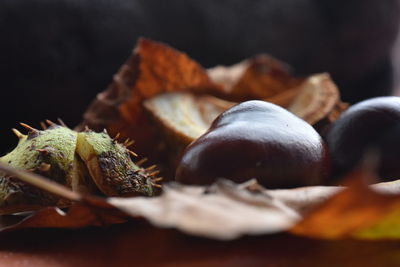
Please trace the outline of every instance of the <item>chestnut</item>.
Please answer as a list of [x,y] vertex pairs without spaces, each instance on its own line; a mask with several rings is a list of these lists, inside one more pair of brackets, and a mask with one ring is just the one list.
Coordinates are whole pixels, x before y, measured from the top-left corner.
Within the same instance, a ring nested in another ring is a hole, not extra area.
[[380,157],[380,163],[378,167],[378,173],[383,181],[387,181],[400,178],[400,165],[398,159],[400,156],[400,145],[396,145],[397,140],[396,135],[399,131],[396,127],[400,127],[400,97],[388,96],[373,98],[357,103],[341,114],[328,131],[325,138],[331,158],[332,164],[332,181],[336,180],[350,171],[357,166],[364,155],[369,150],[378,152]]
[[326,150],[322,139],[312,126],[288,111],[276,105],[262,101],[247,101],[233,107],[224,112],[215,119],[208,131],[189,145],[185,150],[178,166],[176,174],[176,181],[188,184],[210,184],[218,178],[226,178],[240,183],[255,177],[260,184],[268,188],[289,188],[293,187],[320,184],[326,175],[328,163]]

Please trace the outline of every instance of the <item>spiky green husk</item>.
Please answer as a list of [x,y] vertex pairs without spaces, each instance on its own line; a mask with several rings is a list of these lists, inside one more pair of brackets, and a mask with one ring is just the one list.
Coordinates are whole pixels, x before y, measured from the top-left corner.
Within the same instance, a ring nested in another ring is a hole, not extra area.
[[92,178],[100,190],[105,194],[111,196],[127,196],[140,194],[149,196],[153,195],[153,187],[152,176],[147,173],[145,169],[142,169],[135,165],[131,159],[129,151],[124,145],[118,143],[114,140],[110,138],[106,132],[98,133],[91,131],[86,131],[78,134],[77,145],[77,152],[86,164]]
[[29,170],[30,169],[39,169],[42,163],[47,163],[66,173],[70,172],[74,160],[76,144],[77,133],[65,127],[55,125],[46,130],[31,132],[21,138],[16,148],[6,155],[0,158],[0,161],[16,168]]
[[[98,133],[89,130],[81,133],[76,132],[66,127],[53,124],[46,130],[31,129],[27,136],[13,130],[20,139],[15,149],[6,155],[0,158],[0,162],[4,163],[16,168],[33,171],[70,188],[75,192],[96,194],[100,192],[107,196],[122,196],[143,195],[150,196],[154,193],[153,187],[157,186],[153,180],[153,175],[135,164],[130,157],[131,152],[123,145],[112,139],[106,132]],[[24,183],[13,177],[9,177],[4,174],[0,173],[0,214],[10,213],[31,210],[46,206],[65,206],[70,203],[55,196],[44,192]]]
[[[48,129],[43,131],[39,130],[30,131],[27,135],[21,135],[18,144],[15,149],[6,155],[0,158],[0,162],[4,163],[19,169],[29,170],[43,175],[61,184],[71,187],[72,181],[78,179],[75,175],[75,153],[77,133],[65,127],[53,125]],[[4,174],[0,174],[0,213],[16,210],[21,211],[33,209],[35,207],[54,205],[62,206],[67,204],[66,201],[25,184],[12,177],[9,177]]]

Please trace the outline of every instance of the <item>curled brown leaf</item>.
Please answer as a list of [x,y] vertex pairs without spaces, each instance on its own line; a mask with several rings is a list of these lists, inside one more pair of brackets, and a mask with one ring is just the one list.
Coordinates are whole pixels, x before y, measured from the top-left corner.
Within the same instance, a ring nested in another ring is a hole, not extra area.
[[84,114],[84,119],[77,129],[83,129],[86,125],[95,130],[106,128],[112,136],[119,134],[121,139],[129,138],[135,140],[135,149],[140,155],[157,157],[162,146],[162,141],[155,128],[148,118],[143,109],[142,103],[144,100],[164,92],[181,91],[189,90],[195,92],[219,91],[220,87],[211,81],[206,72],[200,65],[183,53],[163,44],[144,39],[140,39],[132,55],[114,76],[113,81],[106,90],[98,95]]
[[268,55],[261,54],[230,67],[219,66],[208,70],[209,75],[216,82],[222,83],[224,86],[225,97],[234,101],[243,101],[253,99],[261,99],[268,98],[283,92],[290,88],[296,87],[302,80],[301,78],[297,78],[292,75],[290,67],[286,64]]

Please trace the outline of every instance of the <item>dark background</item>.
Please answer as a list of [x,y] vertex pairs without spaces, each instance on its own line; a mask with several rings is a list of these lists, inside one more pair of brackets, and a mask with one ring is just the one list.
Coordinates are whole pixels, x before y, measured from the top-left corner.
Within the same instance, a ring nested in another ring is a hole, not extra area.
[[206,67],[222,64],[232,64],[259,53],[268,53],[291,64],[299,75],[328,71],[339,86],[345,101],[354,102],[374,96],[389,94],[393,88],[391,52],[397,36],[399,20],[399,5],[397,0],[349,0],[345,1],[303,0],[235,0],[225,1],[203,0],[96,0],[0,0],[0,99],[1,125],[0,151],[4,152],[15,145],[16,139],[9,130],[21,121],[38,126],[39,120],[62,118],[72,127],[78,123],[84,110],[97,93],[103,90],[111,80],[112,76],[129,55],[138,37],[142,36],[165,42],[178,49],[186,52]]

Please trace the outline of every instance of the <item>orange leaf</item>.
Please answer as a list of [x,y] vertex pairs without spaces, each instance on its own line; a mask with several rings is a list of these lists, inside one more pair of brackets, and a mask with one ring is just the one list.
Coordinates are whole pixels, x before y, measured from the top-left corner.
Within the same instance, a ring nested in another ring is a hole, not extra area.
[[120,133],[121,138],[129,138],[136,141],[135,149],[140,155],[150,156],[158,155],[162,144],[158,131],[150,121],[142,106],[142,102],[146,99],[164,92],[189,90],[196,92],[206,92],[219,91],[220,87],[212,82],[203,68],[196,62],[183,53],[163,44],[144,39],[140,39],[132,55],[114,77],[113,81],[105,91],[99,94],[89,107],[84,116],[84,121],[76,128],[81,129],[86,125],[95,130],[107,129],[112,136]]
[[376,192],[367,185],[366,179],[373,178],[372,173],[361,169],[357,169],[347,177],[348,182],[348,188],[335,195],[317,208],[309,214],[305,216],[303,220],[296,225],[291,230],[292,233],[318,238],[337,239],[349,237],[361,230],[373,225],[390,213],[394,206],[400,204],[400,196],[392,194],[384,194]]
[[264,99],[272,97],[278,94],[282,93],[291,88],[297,87],[301,83],[303,79],[292,76],[289,66],[282,62],[268,55],[258,55],[253,58],[228,68],[218,67],[209,70],[210,75],[214,80],[225,83],[226,98],[236,101],[243,101],[253,99]]

